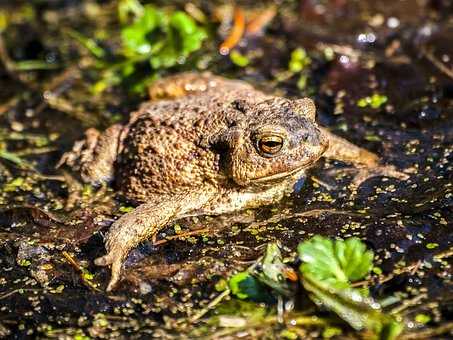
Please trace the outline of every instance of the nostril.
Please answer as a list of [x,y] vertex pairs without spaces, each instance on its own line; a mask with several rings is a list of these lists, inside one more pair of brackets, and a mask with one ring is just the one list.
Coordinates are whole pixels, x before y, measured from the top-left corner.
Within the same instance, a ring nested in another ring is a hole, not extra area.
[[313,146],[319,146],[321,143],[321,139],[319,135],[315,134],[307,134],[307,140],[306,138],[305,142]]

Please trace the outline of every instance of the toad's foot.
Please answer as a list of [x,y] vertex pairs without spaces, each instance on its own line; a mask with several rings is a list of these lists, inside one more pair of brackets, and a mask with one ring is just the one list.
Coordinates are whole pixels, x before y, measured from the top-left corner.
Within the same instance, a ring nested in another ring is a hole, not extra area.
[[393,165],[378,165],[378,166],[370,168],[365,167],[361,168],[356,168],[357,172],[353,179],[351,183],[352,186],[357,188],[364,182],[368,179],[374,177],[388,177],[395,178],[401,180],[407,180],[409,177],[409,175],[396,169]]
[[356,173],[350,186],[357,187],[369,178],[383,176],[396,178],[402,180],[407,180],[409,175],[398,170],[394,166],[381,164],[378,156],[371,152],[355,145],[342,138],[335,135],[323,128],[320,128],[329,140],[329,146],[324,155],[323,156],[327,158],[353,164],[356,168],[350,169],[335,170],[334,172],[352,172]]
[[88,162],[92,160],[95,147],[96,147],[97,141],[100,135],[99,131],[93,128],[91,128],[85,131],[85,139],[75,142],[72,150],[68,152],[65,152],[59,161],[56,166],[58,168],[65,164],[72,168],[75,170],[79,170],[83,164]]
[[101,266],[111,266],[111,278],[107,287],[107,291],[111,291],[117,284],[120,281],[123,264],[129,252],[141,242],[155,234],[177,214],[178,206],[169,201],[169,202],[159,204],[151,203],[142,204],[134,210],[120,217],[117,221],[113,223],[107,235],[105,244],[108,255],[95,259],[95,264]]
[[107,255],[96,259],[95,264],[101,266],[107,266],[111,265],[111,278],[107,287],[107,291],[112,291],[121,279],[121,273],[124,261],[131,250],[136,247],[139,243],[151,237],[167,224],[172,221],[183,217],[188,213],[201,208],[210,198],[209,192],[197,193],[190,193],[168,194],[169,195],[159,194],[149,197],[150,202],[142,204],[130,212],[120,217],[117,221],[113,223],[106,237],[106,244]]
[[354,176],[352,180],[350,185],[355,188],[359,187],[362,183],[371,178],[376,177],[386,177],[395,178],[401,180],[407,180],[410,176],[406,173],[402,172],[397,169],[392,165],[377,165],[373,167],[350,167],[338,169],[331,169],[326,172],[330,176],[335,176],[338,174],[349,174]]
[[73,147],[72,151],[64,153],[57,165],[59,167],[65,164],[72,168],[79,171],[84,182],[95,184],[101,184],[110,181],[113,177],[113,165],[116,159],[119,148],[121,134],[123,130],[123,125],[117,124],[112,126],[102,133],[92,127],[85,132],[85,139],[76,142]]

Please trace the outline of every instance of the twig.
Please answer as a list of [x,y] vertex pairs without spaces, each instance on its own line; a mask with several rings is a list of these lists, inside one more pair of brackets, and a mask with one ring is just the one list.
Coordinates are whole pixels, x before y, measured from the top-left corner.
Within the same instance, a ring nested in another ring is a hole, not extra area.
[[14,79],[18,80],[18,79],[14,71],[14,63],[9,54],[7,50],[5,42],[2,33],[0,33],[0,60],[3,64],[8,74]]
[[58,150],[58,148],[56,147],[42,147],[38,148],[31,148],[23,149],[19,151],[16,151],[15,154],[20,157],[26,156],[33,155],[43,154],[51,152]]
[[248,225],[245,229],[245,231],[255,228],[264,224],[274,223],[278,223],[283,220],[290,218],[298,218],[317,217],[323,214],[332,215],[336,215],[359,216],[363,216],[363,214],[351,211],[346,211],[331,209],[315,209],[311,210],[297,213],[277,214],[266,220],[254,222]]
[[236,7],[234,11],[234,23],[230,33],[223,43],[220,46],[219,50],[220,54],[224,55],[228,55],[231,49],[235,47],[239,42],[243,36],[245,28],[245,16],[243,11],[240,7]]
[[437,58],[436,58],[432,52],[427,50],[426,48],[422,48],[422,53],[436,68],[447,76],[453,79],[453,69],[446,66]]
[[451,333],[453,330],[453,322],[448,322],[448,323],[441,325],[440,326],[436,328],[432,328],[424,330],[420,330],[408,333],[405,334],[399,337],[400,340],[425,339],[431,338],[434,339],[436,335],[437,336],[448,333]]
[[48,180],[52,181],[65,182],[65,178],[64,176],[54,175],[48,175],[37,173],[36,174],[37,178],[41,180]]
[[189,2],[185,5],[185,7],[184,8],[187,13],[197,21],[205,25],[208,20],[206,16],[201,9],[194,5],[193,3]]
[[250,20],[246,27],[245,32],[246,35],[254,35],[258,34],[263,31],[264,28],[272,21],[275,16],[277,12],[277,9],[275,5],[274,5],[257,14],[254,18]]
[[355,62],[360,59],[360,58],[363,54],[362,52],[356,49],[349,45],[328,44],[326,43],[319,43],[316,45],[317,49],[322,51],[326,49],[330,49],[331,50],[335,53],[340,55],[344,55],[350,58],[351,58],[351,60]]
[[41,112],[48,106],[46,95],[51,93],[55,96],[59,96],[69,88],[72,84],[73,80],[77,79],[80,75],[80,71],[77,66],[72,66],[67,69],[57,76],[52,79],[49,83],[45,85],[44,89],[45,95],[43,97],[44,100],[36,107],[35,112],[37,114]]
[[449,249],[443,252],[439,252],[441,253],[434,255],[434,258],[438,260],[446,258],[453,256],[453,249]]
[[156,246],[164,244],[172,240],[177,239],[181,239],[185,237],[190,236],[196,235],[208,232],[211,229],[209,228],[205,228],[203,229],[202,229],[186,232],[176,235],[167,237],[167,238],[153,242],[153,245]]
[[9,292],[2,295],[0,295],[0,300],[2,300],[6,298],[8,298],[8,297],[20,292],[22,290],[20,289],[16,289],[14,290]]
[[412,299],[403,301],[403,303],[399,306],[391,310],[390,314],[394,314],[393,315],[397,314],[410,307],[416,305],[419,301],[424,299],[427,298],[427,294],[425,293],[413,297],[415,298]]
[[331,191],[335,188],[333,186],[328,184],[325,182],[314,176],[311,176],[310,179],[317,184],[327,189],[327,190]]
[[226,297],[230,295],[231,291],[227,289],[221,293],[212,300],[210,301],[208,305],[198,312],[191,318],[190,317],[190,322],[192,323],[198,320],[202,317],[210,310],[217,305]]
[[421,267],[423,262],[420,260],[419,260],[413,265],[413,269],[410,271],[410,275],[415,275],[415,274],[420,267]]
[[[277,316],[273,315],[257,322],[248,322],[245,327],[230,328],[220,331],[209,336],[209,339],[219,339],[231,334],[238,333],[242,331],[247,331],[255,329],[261,327],[269,326],[275,324],[279,322]],[[291,323],[286,322],[286,327],[294,327],[294,325],[301,326],[324,326],[327,324],[326,320],[318,317],[308,316],[301,316],[292,318],[290,315],[285,318]]]
[[396,276],[406,273],[410,273],[414,272],[415,275],[414,267],[415,268],[420,268],[422,264],[420,261],[418,261],[408,266],[398,270],[386,276],[379,276],[378,279],[379,284],[381,284],[391,280],[392,279]]
[[2,295],[0,295],[0,300],[6,299],[7,298],[15,294],[20,293],[27,291],[36,291],[36,289],[26,289],[18,288],[20,289],[16,289]]
[[52,108],[65,113],[89,126],[97,125],[99,123],[99,119],[95,116],[91,114],[86,112],[82,107],[78,107],[74,106],[71,102],[63,98],[58,97],[56,93],[50,91],[46,91],[44,95],[45,102]]
[[7,112],[12,108],[17,105],[20,99],[19,96],[16,95],[8,100],[6,103],[0,105],[0,116]]
[[73,268],[78,272],[79,272],[80,279],[81,279],[84,285],[93,290],[98,292],[102,291],[94,284],[85,278],[85,274],[87,273],[86,269],[85,269],[79,265],[76,261],[68,252],[62,250],[62,254],[64,257]]
[[34,90],[38,90],[36,86],[28,82],[21,79],[21,74],[17,69],[16,64],[13,59],[12,60],[7,50],[5,42],[3,36],[3,35],[0,31],[0,61],[4,66],[7,73],[10,77],[10,78],[15,80],[24,85]]

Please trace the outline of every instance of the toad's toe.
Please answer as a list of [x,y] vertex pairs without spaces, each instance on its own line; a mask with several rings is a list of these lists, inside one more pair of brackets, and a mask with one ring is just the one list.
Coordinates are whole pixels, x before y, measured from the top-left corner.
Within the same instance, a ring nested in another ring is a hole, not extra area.
[[116,258],[112,264],[111,273],[111,278],[107,287],[107,292],[109,292],[113,290],[120,280],[121,275],[121,271],[123,262],[121,258]]
[[114,259],[112,253],[110,253],[106,255],[95,259],[94,261],[95,265],[100,266],[108,266],[112,264]]
[[106,290],[109,292],[112,291],[120,280],[122,267],[123,263],[123,257],[119,254],[114,252],[110,252],[110,253],[102,257],[95,259],[94,263],[99,266],[107,266],[111,265],[111,277]]

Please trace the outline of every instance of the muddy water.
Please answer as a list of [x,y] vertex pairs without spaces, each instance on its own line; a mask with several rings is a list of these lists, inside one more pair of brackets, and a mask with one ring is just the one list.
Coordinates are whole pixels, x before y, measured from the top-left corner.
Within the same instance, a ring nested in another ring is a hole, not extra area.
[[[108,296],[103,290],[109,276],[108,270],[94,267],[92,260],[104,252],[102,237],[112,219],[126,204],[110,189],[103,193],[85,188],[81,199],[71,212],[66,211],[68,188],[60,170],[54,170],[59,157],[88,126],[104,127],[113,121],[124,119],[141,99],[117,90],[95,97],[87,95],[86,84],[91,81],[91,75],[74,70],[85,55],[70,43],[60,29],[87,27],[87,34],[99,26],[109,27],[108,19],[83,16],[87,7],[75,1],[36,3],[32,11],[20,4],[4,6],[4,10],[17,12],[18,16],[2,35],[14,60],[47,59],[58,65],[56,70],[11,73],[0,67],[0,144],[12,152],[30,151],[22,157],[34,171],[1,158],[2,212],[0,218],[0,336],[18,338],[67,335],[112,336],[134,333],[137,337],[149,334],[175,334],[180,331],[173,321],[191,314],[192,310],[204,306],[215,294],[214,285],[220,277],[245,267],[260,255],[266,242],[279,240],[290,257],[299,241],[316,234],[344,237],[361,236],[377,255],[376,264],[383,272],[371,291],[376,298],[394,295],[407,302],[423,296],[405,309],[407,318],[422,313],[432,316],[428,328],[433,329],[448,322],[452,307],[451,274],[451,251],[453,104],[453,29],[451,1],[307,1],[285,2],[264,35],[250,38],[238,47],[242,54],[255,55],[250,66],[240,68],[215,52],[221,37],[215,36],[206,49],[212,54],[208,67],[214,72],[247,80],[267,90],[284,95],[313,97],[318,105],[318,120],[337,134],[382,156],[383,161],[411,173],[408,181],[383,178],[371,178],[354,193],[349,185],[353,175],[346,164],[322,161],[299,184],[292,195],[273,206],[231,216],[185,220],[162,231],[157,240],[176,236],[180,229],[194,231],[192,236],[159,243],[146,242],[132,252],[127,261],[124,280],[118,290]],[[301,74],[286,74],[291,51],[303,46],[311,57],[305,86],[298,85]],[[55,91],[73,107],[70,114],[60,106],[50,105],[42,98],[46,90]],[[207,13],[215,12],[216,5],[202,2],[199,6]],[[365,101],[373,96],[387,101],[375,107]],[[99,12],[112,13],[112,4],[98,5]]]

